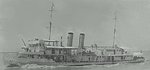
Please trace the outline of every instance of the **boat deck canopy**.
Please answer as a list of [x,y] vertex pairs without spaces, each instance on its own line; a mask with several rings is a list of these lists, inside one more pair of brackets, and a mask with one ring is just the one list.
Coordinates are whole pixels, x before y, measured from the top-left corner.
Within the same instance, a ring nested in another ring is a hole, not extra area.
[[61,49],[79,49],[76,47],[67,47],[55,46],[46,46],[46,48],[54,48],[58,49],[56,48]]

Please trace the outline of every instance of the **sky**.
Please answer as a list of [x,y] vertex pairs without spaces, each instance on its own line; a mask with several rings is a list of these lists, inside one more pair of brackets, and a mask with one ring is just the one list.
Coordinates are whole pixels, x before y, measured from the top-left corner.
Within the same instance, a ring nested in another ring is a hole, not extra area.
[[38,38],[43,39],[48,39],[48,36],[49,32],[48,28],[50,20],[52,20],[52,34],[51,39],[54,40],[60,40],[61,35],[63,37],[64,45],[66,45],[67,33],[69,32],[73,32],[74,34],[73,46],[78,46],[78,41],[80,32],[81,33],[85,33],[85,44],[86,46],[90,46],[91,44],[104,45],[112,45],[113,38],[114,18],[115,17],[114,13],[116,12],[117,18],[117,25],[116,42],[118,46],[136,50],[150,50],[150,19],[149,21],[150,15],[150,1],[148,0],[53,0],[53,2],[55,6],[52,19],[50,18],[50,14],[49,9],[51,4],[49,0],[0,0],[0,51],[19,51],[21,47],[23,44],[21,40],[22,37],[26,42],[30,39]]

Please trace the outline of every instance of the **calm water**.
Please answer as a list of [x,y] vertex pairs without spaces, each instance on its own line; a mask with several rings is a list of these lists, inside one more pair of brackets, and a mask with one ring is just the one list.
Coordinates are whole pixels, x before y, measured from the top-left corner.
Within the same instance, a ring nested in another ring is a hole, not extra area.
[[23,66],[20,68],[7,68],[3,65],[2,54],[0,54],[1,55],[0,58],[1,56],[0,63],[0,70],[150,70],[150,60],[149,62],[150,58],[150,54],[149,56],[150,50],[149,52],[145,52],[144,54],[145,58],[149,61],[147,61],[143,63],[128,63],[120,64],[106,65],[98,65],[84,66],[45,66],[31,65],[27,65]]

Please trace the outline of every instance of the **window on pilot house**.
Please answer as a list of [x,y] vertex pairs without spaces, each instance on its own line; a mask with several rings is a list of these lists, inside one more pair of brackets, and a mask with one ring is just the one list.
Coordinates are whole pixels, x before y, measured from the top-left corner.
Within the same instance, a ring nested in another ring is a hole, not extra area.
[[55,49],[52,49],[52,54],[55,54]]
[[59,49],[59,53],[60,55],[62,50],[60,49]]
[[40,42],[39,44],[40,48],[42,45]]

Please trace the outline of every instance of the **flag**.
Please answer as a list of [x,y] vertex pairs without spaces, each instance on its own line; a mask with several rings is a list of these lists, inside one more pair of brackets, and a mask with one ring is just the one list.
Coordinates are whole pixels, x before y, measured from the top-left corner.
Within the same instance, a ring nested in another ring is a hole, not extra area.
[[54,5],[53,1],[52,4],[51,9],[54,10],[55,5]]
[[54,3],[52,2],[50,11],[51,13],[50,17],[52,18],[52,15],[54,14],[52,14],[54,10]]

